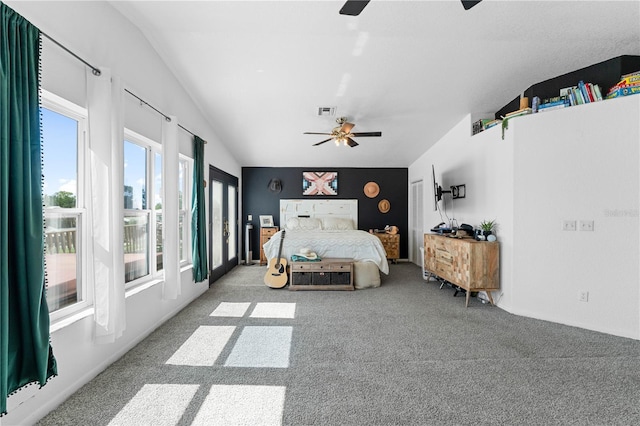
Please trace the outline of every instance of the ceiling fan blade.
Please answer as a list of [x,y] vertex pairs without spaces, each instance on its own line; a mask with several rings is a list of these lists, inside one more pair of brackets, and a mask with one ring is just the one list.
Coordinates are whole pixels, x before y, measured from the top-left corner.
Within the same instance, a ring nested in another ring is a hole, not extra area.
[[332,135],[332,133],[325,133],[309,132],[304,132],[303,134],[320,135]]
[[371,0],[347,0],[340,10],[339,13],[343,15],[358,16],[369,2]]
[[373,137],[373,136],[377,137],[382,136],[382,132],[378,132],[380,131],[376,132],[364,132],[352,133],[353,136],[358,137]]
[[348,134],[355,125],[355,124],[347,122],[343,123],[341,128],[340,131]]
[[463,6],[465,10],[468,10],[479,3],[482,0],[461,0]]
[[352,139],[353,138],[347,137],[346,140],[347,145],[351,147],[354,147],[360,145]]
[[333,139],[334,138],[329,138],[327,139],[322,141],[314,144],[311,146],[317,146],[329,141]]

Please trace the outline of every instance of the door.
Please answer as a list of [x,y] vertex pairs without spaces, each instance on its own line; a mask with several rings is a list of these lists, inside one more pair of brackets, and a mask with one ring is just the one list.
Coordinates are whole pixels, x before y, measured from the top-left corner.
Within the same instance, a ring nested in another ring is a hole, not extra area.
[[210,211],[209,217],[210,247],[209,251],[210,255],[209,263],[210,267],[209,280],[210,285],[238,264],[238,219],[237,215],[238,209],[238,178],[210,165],[209,187]]
[[418,265],[422,265],[422,252],[420,249],[423,245],[423,236],[424,232],[423,223],[423,181],[421,180],[411,183],[411,208],[409,242],[410,260]]

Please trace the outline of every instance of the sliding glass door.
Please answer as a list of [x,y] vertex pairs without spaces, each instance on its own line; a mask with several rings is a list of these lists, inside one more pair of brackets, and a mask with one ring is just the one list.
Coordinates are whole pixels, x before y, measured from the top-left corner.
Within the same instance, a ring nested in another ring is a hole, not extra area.
[[214,167],[210,166],[209,186],[210,190],[210,212],[209,216],[210,248],[209,252],[211,257],[209,262],[210,268],[209,280],[210,285],[238,264],[238,178]]

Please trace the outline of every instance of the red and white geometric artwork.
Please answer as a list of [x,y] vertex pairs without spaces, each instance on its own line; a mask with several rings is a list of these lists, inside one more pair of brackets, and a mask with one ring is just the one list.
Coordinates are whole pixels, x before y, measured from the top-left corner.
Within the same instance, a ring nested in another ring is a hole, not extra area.
[[338,172],[303,172],[303,195],[324,195],[333,196],[338,195]]

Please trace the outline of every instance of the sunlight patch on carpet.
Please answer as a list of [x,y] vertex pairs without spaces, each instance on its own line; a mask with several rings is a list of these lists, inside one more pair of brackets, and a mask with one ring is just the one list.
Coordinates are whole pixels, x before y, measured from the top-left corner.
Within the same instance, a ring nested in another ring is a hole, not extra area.
[[165,364],[196,366],[213,366],[216,360],[222,351],[235,330],[235,326],[200,326],[181,346],[169,359]]
[[255,318],[295,318],[296,303],[257,303],[256,306],[250,316],[250,317]]
[[191,425],[198,426],[223,425],[261,425],[265,426],[276,425],[281,425],[283,413],[286,387],[278,386],[225,385],[213,385],[209,393]]
[[250,302],[243,303],[221,302],[218,306],[209,316],[224,317],[243,317],[250,305]]
[[225,366],[234,367],[271,368],[288,368],[289,364],[289,358],[292,336],[292,327],[288,326],[281,327],[271,326],[246,326],[242,331],[225,363]]
[[179,423],[182,416],[198,389],[199,385],[161,384],[145,384],[136,394],[110,422],[108,426],[136,426],[143,425],[166,426],[173,426]]

